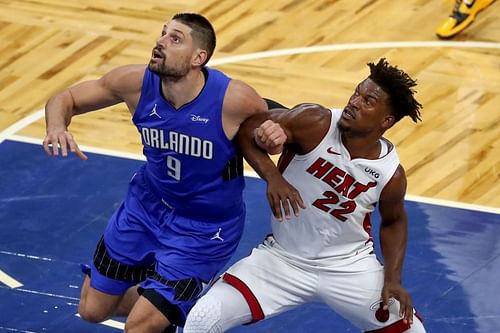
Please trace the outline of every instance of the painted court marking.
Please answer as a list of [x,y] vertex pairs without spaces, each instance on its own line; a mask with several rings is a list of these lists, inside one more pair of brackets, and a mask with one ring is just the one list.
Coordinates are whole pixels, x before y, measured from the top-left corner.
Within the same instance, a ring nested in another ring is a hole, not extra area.
[[4,330],[13,332],[30,333],[37,333],[37,332],[22,330],[17,329],[15,328],[0,326],[0,330]]
[[[124,330],[125,326],[126,325],[122,322],[110,319],[99,323],[99,324],[110,327],[122,330]],[[79,314],[75,314],[75,316],[80,317],[80,315]]]
[[6,285],[11,288],[18,288],[22,286],[23,286],[23,284],[3,271],[0,268],[0,282]]

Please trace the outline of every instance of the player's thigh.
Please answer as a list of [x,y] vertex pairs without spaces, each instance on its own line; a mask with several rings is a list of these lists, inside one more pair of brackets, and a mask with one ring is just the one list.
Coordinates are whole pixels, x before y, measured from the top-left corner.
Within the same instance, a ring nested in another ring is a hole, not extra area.
[[151,303],[147,298],[141,296],[137,301],[131,311],[127,319],[125,327],[125,331],[130,332],[161,332],[170,325],[169,321],[162,312],[158,310],[156,306]]
[[400,320],[399,313],[399,302],[394,299],[390,299],[390,303],[389,311],[383,311],[381,307],[381,293],[384,279],[383,266],[379,263],[374,255],[370,255],[353,262],[345,268],[336,271],[324,272],[320,274],[320,296],[324,302],[330,306],[333,310],[348,320],[363,331],[368,331],[388,326]]
[[314,300],[318,282],[316,274],[299,267],[292,262],[290,260],[272,253],[274,250],[266,245],[262,245],[252,251],[251,255],[239,261],[234,265],[224,274],[223,279],[241,292],[245,297],[251,308],[254,321],[260,320],[266,317],[270,317],[292,309],[300,305]]
[[89,276],[86,276],[82,286],[80,301],[78,311],[81,317],[87,321],[96,322],[100,322],[112,316],[122,297],[121,295],[113,295],[102,292],[90,286],[90,280]]
[[183,332],[188,333],[213,333],[224,332],[234,327],[252,322],[252,317],[249,305],[243,295],[236,289],[222,280],[218,280],[208,291],[204,296],[199,299],[189,313]]

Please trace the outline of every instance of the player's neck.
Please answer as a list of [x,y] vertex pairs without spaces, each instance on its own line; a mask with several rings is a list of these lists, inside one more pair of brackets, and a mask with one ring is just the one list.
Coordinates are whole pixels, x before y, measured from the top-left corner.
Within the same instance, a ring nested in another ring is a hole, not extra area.
[[380,136],[372,136],[374,137],[366,136],[364,137],[356,135],[351,135],[348,133],[342,133],[342,142],[343,144],[349,152],[351,159],[359,158],[368,159],[377,159],[380,155],[381,146],[380,145]]
[[205,83],[205,78],[201,70],[194,71],[191,71],[185,76],[179,79],[172,80],[167,77],[162,77],[162,92],[166,100],[176,108],[180,108],[181,106],[190,102],[198,96],[203,88]]

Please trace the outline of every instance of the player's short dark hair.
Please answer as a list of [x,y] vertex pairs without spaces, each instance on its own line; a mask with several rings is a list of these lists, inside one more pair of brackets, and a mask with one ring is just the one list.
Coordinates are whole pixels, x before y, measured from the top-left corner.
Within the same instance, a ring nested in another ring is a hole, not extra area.
[[203,16],[199,14],[193,13],[179,13],[174,15],[172,19],[180,22],[190,27],[192,30],[191,34],[196,44],[197,42],[199,46],[207,51],[207,58],[203,65],[207,63],[211,57],[215,49],[216,43],[216,38],[215,31],[213,27],[209,21]]
[[370,74],[369,78],[382,88],[389,96],[389,100],[396,122],[403,118],[404,116],[408,116],[415,122],[421,120],[420,115],[421,104],[415,99],[414,94],[416,91],[412,88],[417,85],[416,80],[414,80],[407,74],[396,66],[392,66],[387,62],[385,58],[381,58],[377,64],[371,63],[366,64],[370,67]]

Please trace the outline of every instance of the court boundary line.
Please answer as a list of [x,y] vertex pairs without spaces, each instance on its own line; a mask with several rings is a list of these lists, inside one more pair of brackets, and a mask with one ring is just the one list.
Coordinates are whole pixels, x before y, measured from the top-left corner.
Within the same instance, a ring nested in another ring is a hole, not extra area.
[[10,126],[8,127],[4,130],[0,132],[0,143],[1,143],[6,139],[7,139],[16,132],[21,130],[26,127],[44,117],[44,109],[41,109],[21,119]]
[[351,50],[375,49],[398,48],[396,49],[409,48],[475,48],[500,49],[500,43],[491,42],[469,41],[395,41],[391,42],[378,42],[356,43],[332,44],[313,46],[308,47],[290,48],[266,51],[230,56],[210,61],[208,65],[213,66],[259,59],[292,55]]
[[[257,52],[225,57],[218,59],[214,59],[207,64],[213,66],[259,59],[300,54],[353,50],[395,48],[475,48],[500,49],[500,43],[475,41],[394,41],[390,42],[378,42],[356,43],[332,44],[322,45]],[[44,109],[40,109],[34,113],[26,116],[0,132],[0,143],[7,139],[28,143],[41,144],[41,140],[13,134],[44,117]],[[458,202],[411,195],[406,195],[405,200],[420,202],[456,208],[460,208],[486,212],[500,214],[500,208]],[[145,156],[141,155],[87,146],[79,146],[82,150],[104,155],[130,159],[145,160]],[[245,172],[249,177],[260,178],[255,172]]]
[[[465,209],[489,213],[498,214],[500,215],[500,208],[489,206],[465,203],[442,199],[424,197],[415,195],[407,194],[405,200],[424,203],[453,208]],[[136,160],[146,161],[146,159],[143,155],[112,150],[90,146],[82,145],[78,145],[82,151],[101,155]],[[11,135],[8,140],[32,144],[41,145],[41,140],[25,136],[15,135]],[[253,178],[261,178],[255,171],[249,170],[245,170],[243,175]]]

